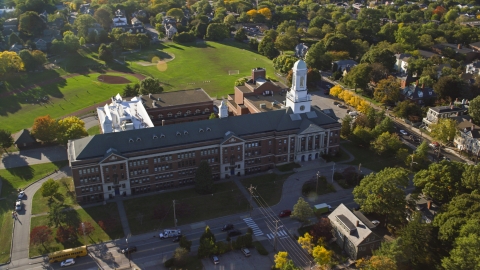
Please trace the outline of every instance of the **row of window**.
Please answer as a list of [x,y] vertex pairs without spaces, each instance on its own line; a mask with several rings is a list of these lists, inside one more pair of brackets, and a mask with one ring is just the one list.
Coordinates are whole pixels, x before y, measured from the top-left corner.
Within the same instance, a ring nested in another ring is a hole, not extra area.
[[129,164],[130,167],[135,166],[148,165],[148,159],[138,159],[140,160],[130,161]]
[[143,174],[147,174],[149,173],[149,169],[147,168],[141,168],[143,169],[131,170],[130,171],[130,176],[134,176]]
[[257,141],[259,142],[247,143],[245,145],[246,148],[257,147],[261,146],[261,141]]
[[247,160],[244,162],[247,164],[252,164],[261,163],[261,159],[259,158],[255,158],[257,159],[253,159]]
[[172,165],[170,164],[163,164],[165,165],[155,167],[154,170],[156,172],[163,171],[167,170],[172,169]]
[[173,159],[172,156],[173,155],[161,155],[163,156],[158,156],[154,158],[154,163],[158,163],[171,160]]
[[86,184],[92,182],[96,182],[100,181],[100,178],[98,174],[97,176],[91,177],[80,178],[80,184]]
[[188,160],[183,160],[178,162],[178,168],[192,166],[194,166],[196,163],[195,159],[192,159]]
[[171,178],[173,177],[173,173],[167,173],[169,174],[165,174],[155,175],[155,180],[165,179],[167,178]]
[[81,193],[92,192],[98,191],[102,191],[102,186],[100,185],[94,185],[96,186],[82,187],[81,189]]
[[179,170],[178,175],[194,175],[196,171],[195,169],[191,169],[189,170],[180,171]]
[[99,170],[98,167],[96,167],[92,168],[82,169],[78,170],[79,174],[80,175],[94,173],[98,173]]
[[[182,113],[185,117],[193,113],[192,112],[191,110],[187,110],[184,115],[181,111],[178,111],[176,114],[177,118],[178,117],[182,116]],[[173,113],[172,112],[168,112],[167,115],[167,117],[173,117]],[[205,113],[209,113],[210,112],[209,108],[205,108],[203,112]],[[195,114],[198,114],[202,112],[200,109],[196,109],[195,112]],[[162,114],[158,114],[158,118],[161,119],[165,116]]]
[[177,154],[177,159],[191,158],[195,158],[195,152],[193,151],[189,152],[183,153],[180,154]]
[[141,184],[145,182],[150,182],[150,178],[149,177],[146,177],[142,178],[133,179],[129,182],[133,185],[136,184]]
[[208,149],[200,151],[201,156],[216,154],[218,154],[218,148],[211,148],[209,149]]
[[248,173],[246,174],[250,173],[257,172],[262,170],[262,167],[252,167],[250,168],[246,168],[245,173]]

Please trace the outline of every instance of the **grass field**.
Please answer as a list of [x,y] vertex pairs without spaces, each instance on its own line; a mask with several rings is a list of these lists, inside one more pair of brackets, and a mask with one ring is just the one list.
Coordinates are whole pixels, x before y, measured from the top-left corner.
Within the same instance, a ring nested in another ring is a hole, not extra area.
[[[0,121],[2,124],[2,128],[15,132],[21,129],[31,127],[36,117],[48,114],[54,118],[58,118],[101,102],[105,102],[112,96],[122,92],[124,85],[120,84],[116,85],[102,83],[97,80],[99,73],[83,75],[61,80],[61,81],[32,89],[26,92],[0,99]],[[46,103],[38,104],[31,104],[46,96],[50,97]],[[138,79],[130,75],[120,74],[133,82],[138,82]],[[116,73],[106,73],[113,76]]]
[[[68,178],[64,178],[57,181],[60,185],[58,192],[59,196],[54,196],[53,200],[58,203],[60,203],[68,207],[72,206],[77,205],[74,190],[73,179],[69,177]],[[34,215],[48,212],[49,208],[48,203],[49,205],[49,198],[42,197],[40,189],[35,194],[33,198],[32,207],[32,215]]]
[[[74,224],[75,229],[83,222],[90,222],[95,229],[91,235],[84,238],[83,235],[77,235],[70,241],[64,244],[58,242],[55,238],[57,228],[51,227],[52,231],[52,240],[45,244],[47,251],[42,245],[32,246],[31,244],[29,251],[29,256],[31,257],[73,247],[77,247],[85,244],[98,243],[123,237],[123,229],[118,214],[117,203],[110,203],[106,205],[89,207],[82,209],[67,211],[68,219],[68,223]],[[31,218],[31,229],[37,226],[46,225],[48,224],[48,219],[46,215],[39,216]],[[105,230],[100,227],[99,220],[107,224]]]
[[370,169],[376,172],[378,172],[387,167],[405,167],[405,163],[397,159],[394,155],[388,156],[380,156],[369,149],[368,148],[360,147],[351,142],[346,142],[341,144],[341,146],[351,153],[355,158],[354,160],[346,164],[349,164],[357,166],[361,163],[363,167]]
[[[268,76],[275,77],[272,61],[267,58],[249,50],[247,44],[235,42],[226,42],[222,43],[212,42],[207,42],[207,45],[183,45],[171,43],[166,43],[155,49],[135,54],[130,54],[125,56],[129,68],[138,73],[158,78],[164,85],[166,91],[179,90],[197,88],[203,88],[211,97],[216,98],[226,97],[227,94],[233,94],[234,90],[234,82],[239,78],[251,75],[252,68],[261,67],[266,68]],[[153,57],[166,58],[165,52],[175,55],[175,59],[167,63],[167,69],[163,72],[158,70],[156,66],[142,66],[136,62],[143,61],[151,62]],[[233,75],[228,75],[228,70],[239,70],[239,74]]]
[[283,184],[290,174],[284,174],[280,175],[274,174],[265,174],[263,175],[256,176],[242,180],[242,184],[247,188],[251,185],[255,188],[257,192],[265,201],[270,207],[278,203],[281,198],[283,188]]
[[89,135],[93,135],[100,134],[100,128],[97,124],[97,126],[92,127],[87,130],[87,131]]
[[141,197],[123,201],[128,219],[130,228],[133,234],[137,234],[169,228],[174,226],[173,207],[173,200],[176,200],[176,212],[178,225],[182,225],[206,220],[227,215],[241,212],[245,212],[249,210],[249,204],[247,200],[234,183],[230,182],[220,183],[215,185],[216,190],[213,195],[198,195],[193,188],[165,193],[157,194],[153,194],[148,197]]
[[0,235],[0,263],[4,263],[8,261],[10,254],[12,227],[12,222],[11,213],[14,208],[14,203],[17,197],[17,189],[22,188],[35,181],[42,178],[56,169],[66,166],[69,163],[66,161],[57,162],[21,167],[10,169],[4,169],[0,170],[0,177],[2,180],[2,190],[0,198],[1,197],[6,199],[0,201],[0,228],[2,229]]

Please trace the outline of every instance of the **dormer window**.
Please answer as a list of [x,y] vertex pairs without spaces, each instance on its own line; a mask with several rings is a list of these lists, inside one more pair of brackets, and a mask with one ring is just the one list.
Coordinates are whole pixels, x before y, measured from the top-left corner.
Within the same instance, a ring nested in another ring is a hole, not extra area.
[[178,130],[176,133],[176,136],[181,136],[181,134]]
[[190,109],[189,111],[188,109],[186,112],[186,115],[190,115],[191,113]]
[[158,136],[154,134],[153,137],[153,139],[158,139]]
[[129,143],[133,143],[134,141],[131,137],[129,140]]
[[179,110],[177,113],[177,116],[181,116],[182,114],[181,110],[180,112]]
[[207,132],[211,131],[211,130],[208,126],[206,129]]
[[160,138],[165,138],[165,136],[166,135],[162,134],[161,133]]
[[203,132],[205,131],[201,128],[200,127],[199,132]]
[[201,112],[200,109],[196,109],[195,113],[197,114]]
[[205,108],[205,112],[208,113],[209,111],[209,109],[207,108]]
[[136,141],[139,142],[141,141],[141,138],[137,137]]
[[184,135],[188,135],[188,131],[184,130]]
[[172,117],[172,113],[170,111],[167,115],[168,117]]
[[158,117],[159,119],[163,118],[163,114],[159,114]]

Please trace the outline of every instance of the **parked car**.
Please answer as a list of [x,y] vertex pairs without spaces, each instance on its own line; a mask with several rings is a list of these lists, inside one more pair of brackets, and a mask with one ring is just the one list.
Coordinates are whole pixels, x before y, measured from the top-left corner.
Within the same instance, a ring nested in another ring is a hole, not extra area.
[[137,247],[135,246],[131,246],[126,248],[125,248],[121,250],[121,253],[125,254],[129,254],[137,251]]
[[241,248],[242,253],[247,257],[249,257],[251,254],[248,248]]
[[443,156],[443,160],[449,161],[450,163],[451,159],[445,156]]
[[401,130],[399,131],[402,135],[407,136],[408,134],[405,130]]
[[60,266],[62,267],[69,266],[75,264],[75,260],[73,259],[68,259],[66,260],[61,262]]
[[287,217],[291,215],[291,210],[284,210],[280,212],[279,217]]
[[241,232],[238,230],[231,230],[230,232],[229,230],[228,236],[231,237],[241,235]]
[[211,256],[211,261],[212,259],[213,264],[215,264],[215,265],[219,263],[219,260],[217,256],[216,255],[212,255],[214,256]]
[[15,204],[15,210],[18,211],[22,210],[22,202],[19,200],[17,200]]
[[226,224],[226,226],[225,224],[221,230],[224,231],[228,231],[233,229],[234,227],[234,225],[232,224]]
[[433,142],[429,144],[429,147],[433,148],[431,149],[436,149],[440,147],[438,146],[440,146],[438,142]]
[[25,192],[24,191],[20,191],[18,195],[18,199],[22,199],[25,195]]

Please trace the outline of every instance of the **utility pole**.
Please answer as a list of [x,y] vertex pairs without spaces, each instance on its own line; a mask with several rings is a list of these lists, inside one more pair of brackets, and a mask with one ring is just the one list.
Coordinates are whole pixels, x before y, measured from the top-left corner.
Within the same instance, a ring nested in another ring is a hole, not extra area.
[[252,185],[252,183],[248,189],[250,194],[250,217],[252,217],[253,205],[253,193],[254,187]]
[[275,220],[275,226],[274,241],[274,252],[278,251],[277,250],[277,243],[278,233],[278,229],[284,225],[278,226],[278,224],[279,220]]
[[130,254],[131,254],[128,243],[128,235],[126,239],[127,249],[127,253],[129,254],[127,254],[129,262],[130,267],[131,269],[131,263]]
[[361,169],[362,164],[360,163],[359,162],[357,177],[357,187],[359,184],[359,180]]
[[318,185],[320,174],[319,170],[318,172],[317,170],[317,174],[316,177],[317,175],[316,184],[316,193],[318,196]]
[[332,184],[333,184],[335,169],[335,162],[333,163],[332,176]]
[[177,222],[175,208],[175,200],[173,200],[173,204],[174,216],[174,223],[176,229],[177,227]]

